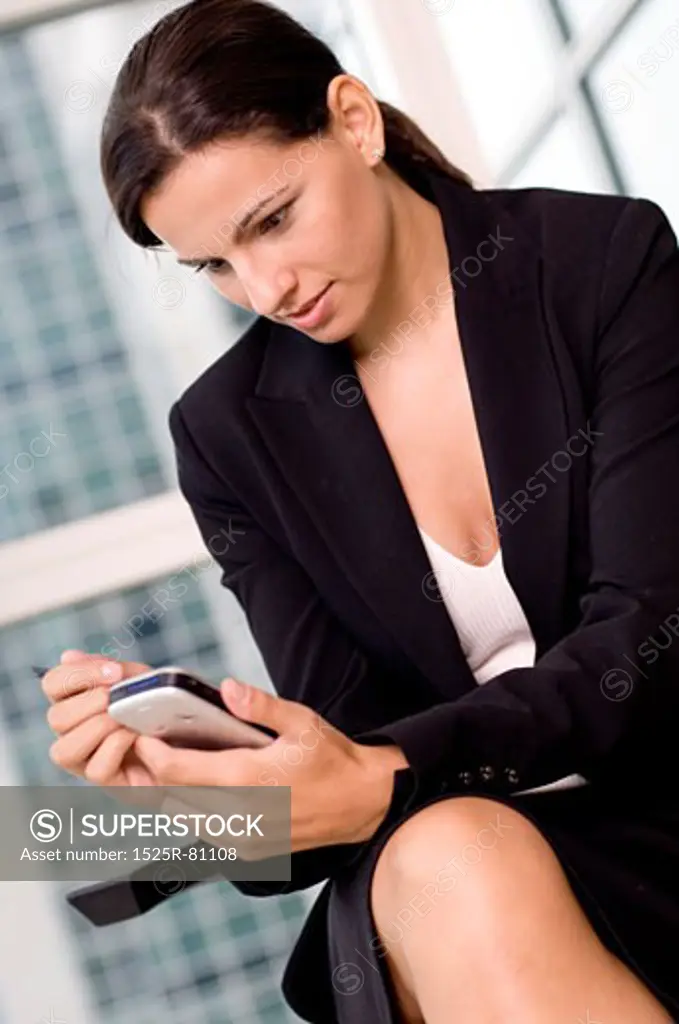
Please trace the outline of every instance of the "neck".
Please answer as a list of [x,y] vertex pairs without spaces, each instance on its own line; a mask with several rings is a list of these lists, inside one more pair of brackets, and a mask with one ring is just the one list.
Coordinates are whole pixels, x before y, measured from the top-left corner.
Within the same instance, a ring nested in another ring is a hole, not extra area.
[[414,190],[396,174],[385,168],[385,186],[388,190],[389,232],[387,255],[376,297],[363,325],[346,341],[356,362],[364,360],[390,340],[423,337],[450,302],[451,291],[449,259],[443,227],[438,207]]

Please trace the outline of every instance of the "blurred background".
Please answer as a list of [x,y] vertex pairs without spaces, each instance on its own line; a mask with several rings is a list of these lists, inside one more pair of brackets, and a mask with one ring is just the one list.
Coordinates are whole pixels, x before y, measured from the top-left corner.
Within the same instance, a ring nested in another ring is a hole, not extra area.
[[[174,397],[241,334],[249,319],[169,258],[135,250],[112,220],[98,175],[98,136],[105,105],[118,68],[135,40],[178,3],[0,0],[0,724],[0,784],[70,785],[72,778],[51,764],[47,751],[54,738],[44,721],[47,704],[30,664],[54,665],[67,646],[98,653],[106,643],[121,650],[121,659],[191,667],[216,683],[228,674],[271,686],[234,597],[219,586],[219,570],[205,552],[187,506],[177,490],[166,416]],[[479,186],[550,187],[651,197],[679,229],[679,0],[285,0],[279,3],[333,45],[346,69],[360,76],[376,93],[410,113],[458,165],[471,172]],[[137,1024],[280,1024],[296,1020],[278,990],[283,967],[317,890],[264,900],[246,898],[228,883],[195,887],[134,921],[96,930],[64,903],[61,883],[1,883],[0,1024],[116,1024],[130,1018]],[[169,579],[184,582],[182,599],[166,600]]]

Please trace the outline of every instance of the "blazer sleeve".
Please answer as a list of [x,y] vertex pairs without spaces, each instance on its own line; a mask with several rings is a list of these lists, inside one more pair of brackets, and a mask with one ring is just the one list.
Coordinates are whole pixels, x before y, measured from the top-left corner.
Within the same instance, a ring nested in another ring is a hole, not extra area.
[[[384,723],[393,682],[385,671],[370,661],[326,606],[304,568],[275,541],[233,494],[222,469],[211,468],[192,435],[179,401],[169,411],[169,426],[174,443],[179,486],[190,507],[207,549],[222,569],[221,584],[232,591],[241,606],[278,695],[308,705],[351,738],[357,739],[360,732]],[[290,882],[231,882],[243,893],[260,896],[286,893],[309,887],[327,878],[358,857],[366,844],[362,841],[293,852]],[[391,803],[379,828],[384,830],[415,794],[417,782],[410,767],[395,770]],[[389,740],[375,736],[372,744],[388,744]]]
[[662,784],[664,779],[679,785],[676,764],[676,730],[679,719],[679,257],[675,235],[663,211],[649,200],[631,199],[625,204],[611,234],[601,278],[595,340],[591,423],[600,434],[592,450],[588,487],[591,569],[586,592],[581,596],[579,625],[530,666],[507,670],[451,703],[443,703],[369,732],[366,737],[384,737],[401,747],[418,776],[436,776],[454,788],[464,777],[477,779],[482,765],[494,768],[494,780],[483,784],[487,792],[537,787],[574,772],[594,781]]

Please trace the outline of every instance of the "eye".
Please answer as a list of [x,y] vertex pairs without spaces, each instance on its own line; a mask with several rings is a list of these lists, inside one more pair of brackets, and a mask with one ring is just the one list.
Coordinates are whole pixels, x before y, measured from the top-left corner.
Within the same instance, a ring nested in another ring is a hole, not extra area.
[[203,262],[197,265],[194,270],[194,273],[199,273],[206,269],[211,273],[217,274],[222,273],[227,273],[231,271],[231,266],[223,260],[215,258]]
[[[294,203],[294,199],[286,204],[260,222],[258,229],[261,234],[268,234],[270,231],[280,229],[287,221],[287,214]],[[199,273],[206,269],[209,273],[218,274],[226,274],[232,272],[233,268],[225,261],[219,258],[215,258],[203,262],[195,266],[194,273]],[[282,217],[282,221],[276,219]]]
[[[275,230],[281,227],[286,222],[287,218],[284,216],[282,221],[276,221],[276,218],[287,213],[293,204],[294,200],[289,202],[263,220],[259,225],[260,233],[265,234],[269,233],[269,230]],[[270,224],[270,228],[265,227]]]

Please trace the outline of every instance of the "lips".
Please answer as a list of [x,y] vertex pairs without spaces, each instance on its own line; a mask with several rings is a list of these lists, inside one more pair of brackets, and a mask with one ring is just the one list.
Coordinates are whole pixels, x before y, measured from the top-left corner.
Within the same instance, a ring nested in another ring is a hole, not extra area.
[[296,318],[302,316],[310,311],[315,305],[324,293],[327,291],[330,286],[328,285],[311,300],[303,306],[288,315],[292,318]]

